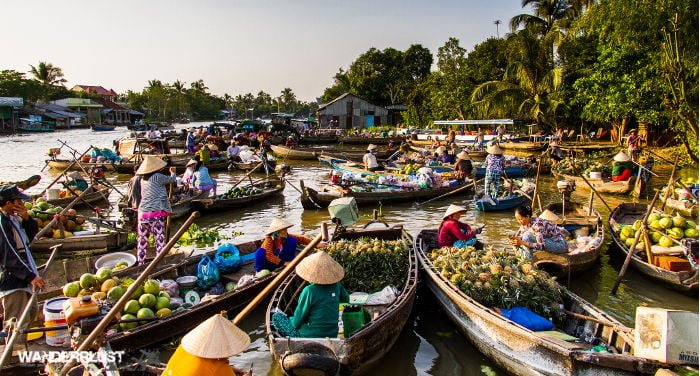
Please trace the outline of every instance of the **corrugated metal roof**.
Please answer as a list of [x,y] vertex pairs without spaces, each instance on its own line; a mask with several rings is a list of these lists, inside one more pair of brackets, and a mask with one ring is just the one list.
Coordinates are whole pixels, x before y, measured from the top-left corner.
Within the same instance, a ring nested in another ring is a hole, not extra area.
[[22,106],[24,102],[23,103],[23,98],[17,97],[0,97],[0,106]]

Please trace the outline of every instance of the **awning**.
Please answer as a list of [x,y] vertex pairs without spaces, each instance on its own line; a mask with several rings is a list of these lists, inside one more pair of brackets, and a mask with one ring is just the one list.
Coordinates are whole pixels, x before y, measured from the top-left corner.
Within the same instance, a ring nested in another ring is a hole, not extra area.
[[23,104],[23,98],[17,97],[0,97],[0,106],[6,106],[15,107],[22,106]]

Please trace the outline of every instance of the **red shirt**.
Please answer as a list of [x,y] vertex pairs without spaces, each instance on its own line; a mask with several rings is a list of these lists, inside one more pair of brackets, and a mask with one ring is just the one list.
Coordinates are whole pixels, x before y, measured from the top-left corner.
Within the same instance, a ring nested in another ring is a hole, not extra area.
[[450,218],[443,220],[438,232],[438,247],[451,247],[457,240],[468,240],[472,238],[476,235],[476,231],[472,230],[468,224]]

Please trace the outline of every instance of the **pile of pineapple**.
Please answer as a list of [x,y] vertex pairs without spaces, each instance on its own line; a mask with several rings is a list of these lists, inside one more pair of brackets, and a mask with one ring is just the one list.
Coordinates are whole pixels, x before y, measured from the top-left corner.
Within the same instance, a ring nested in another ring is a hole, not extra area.
[[502,250],[498,251],[489,246],[483,250],[477,250],[473,247],[462,248],[445,247],[431,251],[427,256],[438,273],[470,297],[489,308],[493,307],[509,309],[516,306],[524,306],[536,313],[555,322],[561,322],[565,316],[558,305],[563,302],[562,297],[563,291],[561,286],[545,272],[538,269],[528,261],[520,258],[513,253]]

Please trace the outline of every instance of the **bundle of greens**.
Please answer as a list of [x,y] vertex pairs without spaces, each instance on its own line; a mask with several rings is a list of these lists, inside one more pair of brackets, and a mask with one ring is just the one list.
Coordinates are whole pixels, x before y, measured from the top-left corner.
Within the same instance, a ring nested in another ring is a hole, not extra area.
[[409,258],[408,245],[402,240],[384,240],[368,238],[362,238],[355,240],[339,240],[328,245],[326,250],[336,261],[342,265],[345,271],[345,277],[342,282],[347,291],[359,291],[371,293],[380,290],[389,284],[401,289],[406,280],[409,264]]
[[196,224],[192,224],[186,232],[182,236],[177,242],[177,245],[182,246],[186,246],[194,244],[199,247],[210,246],[214,245],[217,241],[226,239],[226,237],[221,235],[217,230],[213,230],[201,229]]
[[445,247],[431,251],[427,256],[440,275],[451,282],[464,293],[485,306],[509,309],[518,306],[523,306],[540,315],[556,322],[563,320],[564,316],[558,305],[562,302],[562,287],[546,273],[538,269],[531,263],[503,250],[497,251],[489,247],[484,250],[477,250],[473,247],[462,248]]

